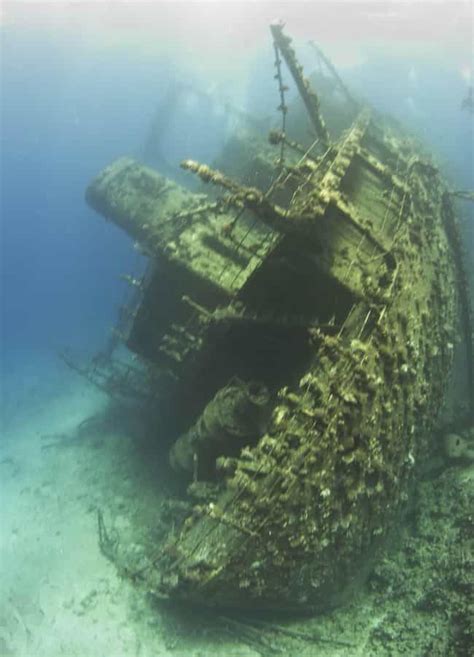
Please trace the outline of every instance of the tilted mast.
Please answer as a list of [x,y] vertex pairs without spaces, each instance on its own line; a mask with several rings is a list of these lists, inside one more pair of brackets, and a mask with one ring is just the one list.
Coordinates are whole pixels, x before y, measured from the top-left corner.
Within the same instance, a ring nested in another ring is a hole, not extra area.
[[320,105],[318,96],[311,87],[309,81],[303,76],[303,69],[296,59],[295,51],[290,46],[292,40],[283,33],[283,24],[276,23],[270,26],[274,42],[283,57],[292,76],[305,106],[307,110],[311,121],[321,141],[326,148],[330,145],[330,137],[323,118],[319,110]]

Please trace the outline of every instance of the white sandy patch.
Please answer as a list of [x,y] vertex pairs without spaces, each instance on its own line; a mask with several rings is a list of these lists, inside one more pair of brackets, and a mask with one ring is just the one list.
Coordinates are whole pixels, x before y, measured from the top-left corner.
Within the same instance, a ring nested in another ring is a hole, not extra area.
[[93,491],[87,488],[89,481],[83,477],[90,466],[88,455],[80,446],[65,447],[79,422],[105,405],[102,397],[79,381],[68,381],[63,394],[58,393],[47,405],[33,402],[34,412],[25,409],[22,422],[16,416],[13,430],[8,431],[0,454],[2,482],[1,504],[2,508],[0,585],[3,594],[0,654],[20,657],[74,655],[135,654],[129,650],[136,639],[131,632],[119,631],[122,626],[127,626],[126,606],[120,603],[119,590],[123,585],[119,582],[111,565],[104,560],[98,549],[95,516],[88,500]]
[[[160,458],[159,452],[143,455],[133,436],[118,422],[105,421],[108,401],[105,396],[71,373],[60,371],[55,364],[53,380],[60,372],[62,385],[41,384],[43,367],[23,387],[22,403],[17,403],[10,397],[9,415],[0,446],[0,592],[0,657],[204,657],[211,654],[233,657],[254,657],[257,653],[245,646],[226,644],[210,645],[203,627],[197,635],[180,636],[184,632],[178,621],[164,617],[144,592],[119,579],[116,569],[101,553],[98,544],[97,511],[99,507],[118,533],[130,531],[130,517],[138,512],[152,521],[160,500],[160,482],[155,477],[154,460]],[[46,399],[45,391],[55,394]]]

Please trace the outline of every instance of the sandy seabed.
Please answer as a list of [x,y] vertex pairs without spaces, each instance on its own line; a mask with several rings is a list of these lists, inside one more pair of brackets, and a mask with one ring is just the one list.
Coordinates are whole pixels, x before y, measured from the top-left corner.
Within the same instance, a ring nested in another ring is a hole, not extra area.
[[160,462],[166,458],[132,409],[112,407],[107,397],[73,374],[59,369],[58,385],[45,387],[37,377],[22,387],[22,394],[4,410],[0,460],[1,548],[0,557],[0,657],[207,657],[251,657],[278,654],[293,657],[399,657],[463,657],[468,654],[470,600],[469,575],[474,564],[466,525],[473,502],[474,478],[472,468],[451,467],[437,470],[435,479],[419,483],[417,494],[417,507],[402,533],[399,548],[378,563],[366,587],[348,606],[314,619],[277,620],[280,626],[296,634],[290,636],[274,631],[249,631],[201,612],[171,609],[119,577],[116,569],[99,550],[97,520],[99,508],[117,535],[128,535],[138,522],[152,527],[165,492],[160,477]]
[[[0,657],[99,657],[208,655],[209,647],[190,646],[194,630],[188,628],[189,638],[183,637],[183,648],[178,646],[180,628],[140,591],[118,577],[115,567],[106,560],[99,549],[97,511],[102,510],[106,519],[113,518],[113,530],[119,534],[130,529],[130,517],[139,513],[145,521],[153,522],[154,512],[162,500],[158,475],[160,456],[149,452],[143,444],[140,424],[132,410],[128,422],[126,409],[112,408],[106,396],[70,372],[65,372],[55,392],[46,398],[39,377],[30,377],[20,400],[5,411],[0,449],[0,502],[1,506],[0,561]],[[257,654],[246,647],[227,645],[222,654],[238,657]]]

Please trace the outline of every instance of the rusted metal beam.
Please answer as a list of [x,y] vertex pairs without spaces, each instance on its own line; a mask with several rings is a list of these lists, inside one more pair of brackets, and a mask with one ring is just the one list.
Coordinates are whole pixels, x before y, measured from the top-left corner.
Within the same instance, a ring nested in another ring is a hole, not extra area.
[[270,26],[271,32],[276,46],[283,57],[292,76],[309,115],[311,121],[324,146],[328,148],[331,140],[323,118],[321,115],[319,107],[320,106],[319,99],[316,93],[312,88],[308,80],[303,76],[303,67],[299,64],[294,51],[290,44],[292,40],[283,33],[283,24],[279,23],[275,23]]

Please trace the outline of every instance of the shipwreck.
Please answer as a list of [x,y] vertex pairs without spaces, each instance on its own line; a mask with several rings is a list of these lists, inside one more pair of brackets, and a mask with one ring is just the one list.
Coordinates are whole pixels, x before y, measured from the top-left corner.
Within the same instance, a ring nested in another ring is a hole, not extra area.
[[[450,190],[432,157],[393,118],[379,115],[350,93],[327,58],[314,46],[325,70],[307,79],[281,24],[271,25],[281,125],[265,136],[253,126],[234,135],[212,167],[189,159],[181,163],[195,184],[188,189],[129,157],[120,158],[101,172],[87,188],[86,202],[139,243],[153,264],[144,280],[130,282],[141,291],[138,306],[132,311],[124,340],[146,368],[166,378],[166,408],[173,417],[173,432],[160,439],[171,469],[184,488],[175,525],[162,545],[150,545],[146,561],[135,575],[151,592],[210,606],[264,609],[316,609],[340,602],[364,574],[391,531],[407,499],[417,461],[424,452],[442,402],[460,329],[466,331],[468,359],[472,362],[471,318],[459,234]],[[293,79],[299,99],[289,104],[286,82]]]

